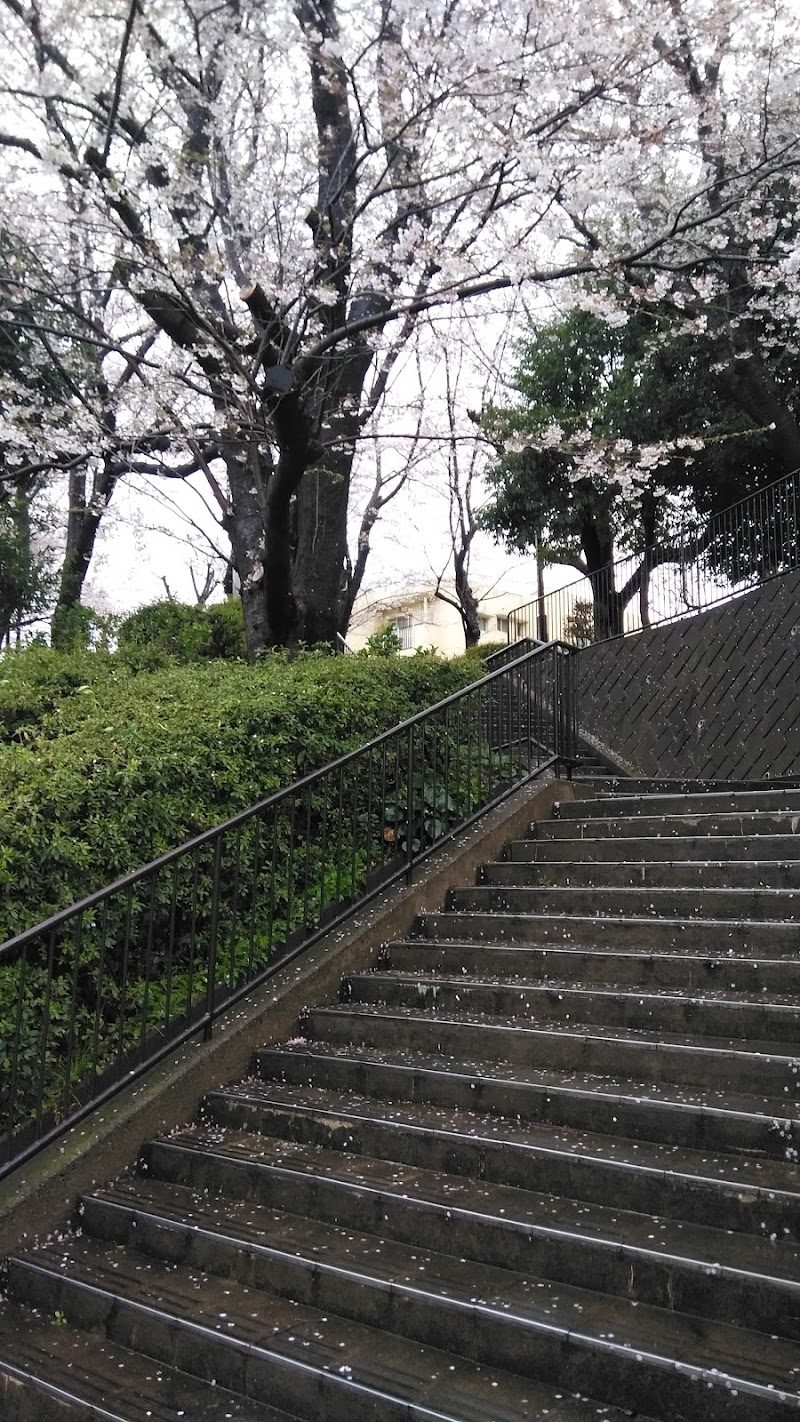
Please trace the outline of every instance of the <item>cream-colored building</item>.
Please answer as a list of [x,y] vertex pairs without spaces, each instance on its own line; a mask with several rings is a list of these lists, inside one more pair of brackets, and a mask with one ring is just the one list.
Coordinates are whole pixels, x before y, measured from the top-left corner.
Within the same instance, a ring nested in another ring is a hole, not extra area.
[[[356,601],[347,637],[347,646],[354,651],[362,649],[373,634],[391,626],[398,632],[403,653],[412,653],[419,649],[432,648],[446,656],[460,655],[465,649],[463,626],[457,608],[435,596],[433,586],[382,596],[374,592],[362,593]],[[482,641],[505,642],[508,629],[508,613],[528,600],[525,593],[491,590],[482,595],[476,589]],[[447,587],[442,590],[454,598],[453,588]]]

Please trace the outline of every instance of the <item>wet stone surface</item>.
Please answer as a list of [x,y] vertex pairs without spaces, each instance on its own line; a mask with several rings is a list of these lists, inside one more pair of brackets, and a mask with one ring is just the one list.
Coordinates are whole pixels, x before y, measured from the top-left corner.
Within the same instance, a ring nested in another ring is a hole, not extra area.
[[771,1422],[800,1416],[800,907],[800,789],[796,784],[738,787],[613,782],[603,778],[596,799],[577,802],[480,873],[478,884],[418,921],[409,939],[386,947],[377,970],[348,980],[338,1002],[313,1007],[292,1041],[257,1052],[247,1079],[209,1094],[197,1123],[143,1146],[137,1169],[82,1201],[76,1228],[9,1263],[8,1295],[0,1310],[0,1414],[4,1422],[166,1422],[183,1416],[197,1422],[449,1422],[623,1422]]

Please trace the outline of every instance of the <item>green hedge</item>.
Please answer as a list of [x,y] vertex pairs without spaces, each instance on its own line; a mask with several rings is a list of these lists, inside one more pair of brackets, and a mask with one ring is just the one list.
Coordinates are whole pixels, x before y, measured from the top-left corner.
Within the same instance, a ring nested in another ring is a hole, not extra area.
[[166,601],[144,606],[121,622],[117,631],[118,646],[123,652],[133,655],[144,650],[162,657],[168,656],[186,662],[208,659],[246,659],[247,653],[242,604],[239,598],[231,598],[221,603],[199,606]]
[[348,750],[472,681],[483,669],[472,659],[444,660],[427,653],[410,658],[338,657],[310,652],[291,659],[275,653],[257,667],[212,661],[137,671],[123,656],[101,653],[65,654],[34,647],[0,659],[0,941]]

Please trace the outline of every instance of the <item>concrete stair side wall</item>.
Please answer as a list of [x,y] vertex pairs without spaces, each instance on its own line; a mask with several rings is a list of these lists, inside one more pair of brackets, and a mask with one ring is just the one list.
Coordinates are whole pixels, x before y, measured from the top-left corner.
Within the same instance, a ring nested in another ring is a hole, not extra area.
[[792,572],[696,617],[583,649],[580,654],[581,728],[642,774],[723,779],[789,775],[800,766],[800,572]]

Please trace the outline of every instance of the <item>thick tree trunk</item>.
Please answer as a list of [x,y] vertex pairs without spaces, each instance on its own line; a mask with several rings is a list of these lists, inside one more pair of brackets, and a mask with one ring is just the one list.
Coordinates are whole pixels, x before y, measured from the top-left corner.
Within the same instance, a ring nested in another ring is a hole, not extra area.
[[342,617],[347,545],[347,515],[352,449],[344,452],[338,461],[302,468],[302,461],[293,464],[291,452],[282,454],[275,470],[266,470],[237,453],[226,458],[232,507],[226,523],[241,588],[248,656],[252,662],[269,647],[328,643],[334,646]]
[[94,478],[91,496],[87,499],[86,476],[84,471],[76,471],[70,474],[66,549],[61,571],[58,593],[51,626],[51,640],[54,647],[68,649],[75,637],[74,613],[80,602],[102,517],[111,500],[117,481],[109,457]]
[[601,513],[585,521],[581,529],[581,540],[588,577],[592,590],[595,640],[600,641],[620,634],[623,629],[623,610],[615,586],[613,533],[610,520],[607,515]]
[[225,524],[231,543],[233,561],[239,580],[243,611],[248,659],[252,664],[270,643],[266,596],[264,509],[253,472],[246,461],[231,452],[226,459],[231,505]]
[[[258,450],[250,451],[247,472],[233,471],[238,488],[231,517],[233,526],[242,518],[246,530],[236,535],[237,561],[245,565],[246,575],[242,577],[243,595],[264,577],[264,611],[253,592],[251,609],[245,611],[250,657],[266,646],[336,644],[337,634],[344,632],[350,609],[346,597],[347,565],[347,515],[353,457],[360,428],[358,412],[363,386],[372,358],[371,348],[359,339],[330,358],[285,367],[270,344],[275,331],[268,304],[257,283],[241,288],[272,363],[266,367],[264,388],[265,424],[271,426],[278,452],[274,468],[260,470]],[[353,321],[361,318],[363,303],[356,299],[350,308]],[[261,519],[261,535],[256,539],[257,510]],[[320,243],[320,226],[315,222],[315,242]]]
[[347,551],[347,519],[352,451],[344,450],[334,459],[329,458],[308,470],[297,492],[295,520],[296,542],[294,552],[293,587],[296,612],[294,638],[310,646],[320,642],[334,645],[344,619],[344,598]]
[[[357,416],[363,387],[372,357],[370,348],[358,340],[346,351],[340,351],[326,370],[317,374],[317,389],[324,392],[316,415],[324,446],[295,487],[293,557],[291,578],[294,603],[294,639],[308,645],[327,643],[335,647],[338,633],[344,636],[353,602],[347,597],[348,569],[347,519],[353,462],[360,428]],[[353,302],[353,320],[361,308],[359,302]],[[313,388],[309,400],[316,398]]]

